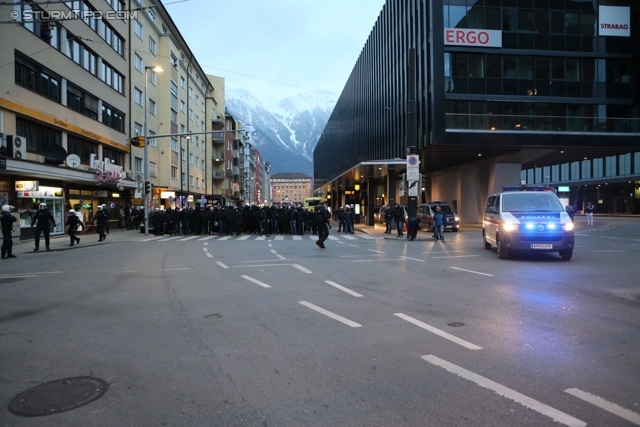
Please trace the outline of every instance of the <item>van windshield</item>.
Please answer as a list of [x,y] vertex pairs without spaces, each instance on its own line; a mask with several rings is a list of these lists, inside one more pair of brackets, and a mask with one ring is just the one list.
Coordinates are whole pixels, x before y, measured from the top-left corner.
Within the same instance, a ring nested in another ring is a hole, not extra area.
[[502,194],[502,208],[503,212],[563,212],[564,210],[560,202],[555,194],[544,192],[537,193],[533,192],[523,192],[519,193]]

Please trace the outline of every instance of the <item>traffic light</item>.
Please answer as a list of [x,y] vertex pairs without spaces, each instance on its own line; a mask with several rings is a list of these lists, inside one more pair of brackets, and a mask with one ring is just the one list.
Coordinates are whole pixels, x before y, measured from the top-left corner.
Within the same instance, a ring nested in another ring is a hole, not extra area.
[[152,191],[152,183],[149,181],[145,181],[145,194],[150,194]]
[[132,138],[131,137],[130,142],[131,146],[138,147],[144,147],[145,143],[145,138],[142,136],[137,136]]

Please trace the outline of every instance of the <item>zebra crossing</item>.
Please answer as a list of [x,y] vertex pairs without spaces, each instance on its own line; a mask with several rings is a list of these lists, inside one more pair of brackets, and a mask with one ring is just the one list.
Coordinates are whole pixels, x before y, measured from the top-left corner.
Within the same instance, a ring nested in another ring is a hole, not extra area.
[[[299,241],[307,239],[315,241],[318,237],[315,235],[276,235],[268,237],[264,236],[246,234],[239,236],[227,236],[211,235],[203,236],[199,235],[189,236],[155,236],[139,240],[142,242],[174,242],[197,241],[197,242],[213,240],[220,241],[241,241],[254,240],[258,241],[271,240],[277,241],[292,240]],[[327,239],[336,241],[345,240],[353,241],[362,239],[367,240],[383,239],[383,236],[378,236],[362,234],[354,235],[330,234]]]

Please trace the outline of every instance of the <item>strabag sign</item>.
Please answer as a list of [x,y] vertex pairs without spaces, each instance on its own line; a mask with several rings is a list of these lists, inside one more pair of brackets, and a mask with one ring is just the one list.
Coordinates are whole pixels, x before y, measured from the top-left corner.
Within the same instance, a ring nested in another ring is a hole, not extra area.
[[599,6],[599,30],[598,34],[601,36],[609,36],[630,37],[630,8],[621,6]]
[[469,29],[444,28],[444,45],[466,46],[479,47],[489,47],[502,48],[502,31],[498,30]]

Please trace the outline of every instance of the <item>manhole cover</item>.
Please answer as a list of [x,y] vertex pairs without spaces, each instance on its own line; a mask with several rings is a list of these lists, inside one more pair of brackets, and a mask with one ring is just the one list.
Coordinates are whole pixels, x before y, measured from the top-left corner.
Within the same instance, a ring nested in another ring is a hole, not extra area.
[[48,382],[29,389],[15,396],[9,405],[9,410],[14,414],[27,417],[43,416],[71,410],[87,404],[101,397],[108,389],[108,383],[100,379],[91,377],[75,377]]
[[24,280],[24,278],[20,277],[16,277],[14,278],[0,278],[0,284],[12,283]]
[[458,322],[451,322],[453,323],[448,323],[448,326],[455,327],[460,327],[465,325],[464,323]]

